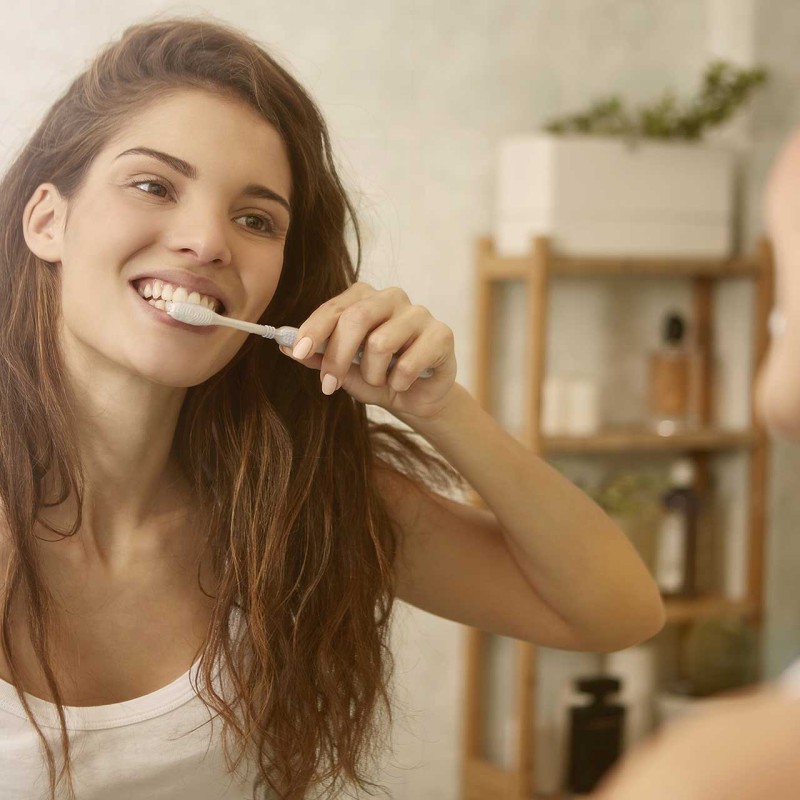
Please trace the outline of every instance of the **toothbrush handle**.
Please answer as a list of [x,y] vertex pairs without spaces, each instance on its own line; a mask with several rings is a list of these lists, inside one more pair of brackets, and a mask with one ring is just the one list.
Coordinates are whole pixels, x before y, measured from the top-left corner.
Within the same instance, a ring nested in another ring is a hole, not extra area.
[[[282,326],[277,332],[276,338],[280,344],[289,347],[293,347],[296,341],[299,329],[293,328],[289,326]],[[429,378],[434,374],[434,370],[430,367],[423,370],[419,373],[419,378]],[[354,364],[360,364],[363,353],[363,346],[358,351],[352,362]],[[315,352],[321,354],[325,352],[327,345],[327,340],[316,348]],[[388,365],[387,371],[393,367],[397,360],[397,356],[393,356]]]
[[[432,376],[435,371],[431,368],[426,368],[420,372],[418,377],[423,378],[428,378]],[[359,364],[363,355],[363,348],[360,348],[351,363]],[[391,369],[398,360],[396,356],[393,356],[388,365],[387,372]]]
[[[419,373],[419,378],[428,378],[432,376],[435,371],[431,368],[426,368]],[[360,364],[363,354],[364,349],[362,346],[357,352],[351,363],[356,364]],[[321,354],[325,352],[327,345],[327,340],[317,347],[315,352]],[[387,372],[394,366],[397,361],[397,356],[392,356],[387,368]]]

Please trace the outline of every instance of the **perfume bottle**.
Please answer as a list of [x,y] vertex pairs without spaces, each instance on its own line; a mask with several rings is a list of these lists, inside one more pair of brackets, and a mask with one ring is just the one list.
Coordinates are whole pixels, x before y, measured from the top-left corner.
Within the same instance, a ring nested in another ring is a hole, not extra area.
[[670,473],[670,488],[662,497],[663,516],[657,535],[655,578],[664,596],[691,597],[696,594],[695,575],[695,566],[700,499],[694,487],[695,471],[693,462],[688,459],[680,459],[674,463]]
[[677,313],[669,313],[663,321],[661,346],[650,355],[649,375],[649,408],[651,419],[658,433],[662,435],[671,435],[693,422],[692,400],[695,393],[692,384],[694,376],[693,353],[686,340],[686,324],[683,317]]
[[592,791],[621,754],[625,720],[625,709],[623,705],[607,701],[606,696],[620,691],[622,681],[609,675],[575,680],[575,686],[578,691],[588,693],[593,697],[588,705],[577,706],[570,708],[570,721],[567,790],[572,793],[583,793]]

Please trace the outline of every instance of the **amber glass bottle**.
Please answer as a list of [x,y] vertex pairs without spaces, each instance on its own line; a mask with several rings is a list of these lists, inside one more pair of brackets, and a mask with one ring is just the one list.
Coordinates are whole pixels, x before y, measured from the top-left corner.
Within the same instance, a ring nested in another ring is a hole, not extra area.
[[692,374],[692,364],[689,350],[685,341],[686,326],[682,316],[672,312],[664,320],[661,346],[650,356],[649,383],[649,410],[651,420],[659,434],[668,435],[686,427],[691,422]]

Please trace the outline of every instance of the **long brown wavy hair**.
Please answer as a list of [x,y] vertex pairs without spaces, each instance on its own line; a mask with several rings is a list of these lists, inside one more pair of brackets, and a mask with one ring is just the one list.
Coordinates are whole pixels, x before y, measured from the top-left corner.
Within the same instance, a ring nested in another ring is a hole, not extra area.
[[[232,771],[244,760],[255,767],[257,788],[293,800],[321,787],[333,797],[343,788],[376,789],[366,770],[382,752],[393,716],[390,683],[394,668],[389,641],[398,535],[376,482],[376,471],[387,465],[422,485],[443,489],[461,481],[454,469],[409,430],[368,418],[365,407],[343,392],[322,396],[316,372],[292,361],[256,337],[250,337],[229,364],[206,382],[187,390],[172,448],[199,505],[203,542],[218,580],[213,611],[201,657],[200,674],[210,693],[203,701],[223,719],[223,728],[237,746],[233,755],[224,736],[226,766]],[[324,119],[304,89],[253,40],[223,23],[197,18],[152,19],[131,27],[101,52],[53,105],[0,184],[0,499],[11,538],[2,618],[2,643],[19,699],[38,734],[48,767],[52,799],[62,778],[75,796],[64,708],[51,660],[53,596],[41,576],[33,541],[35,526],[43,525],[63,538],[80,531],[84,484],[56,323],[62,309],[59,271],[31,253],[24,240],[21,222],[25,205],[39,184],[51,181],[66,199],[76,195],[97,153],[138,112],[175,90],[201,89],[245,101],[279,132],[287,148],[292,176],[292,219],[279,286],[261,322],[298,326],[317,307],[358,280],[361,241],[355,215],[338,176]],[[18,591],[23,598],[34,650],[58,711],[64,763],[57,777],[54,755],[24,696],[10,634],[11,599]],[[38,518],[41,509],[61,504],[74,495],[79,510],[69,531],[57,530]],[[221,655],[234,691],[228,697],[213,690],[211,668]],[[235,608],[245,624],[234,639],[227,621]],[[47,501],[44,478],[55,474],[58,497]]]

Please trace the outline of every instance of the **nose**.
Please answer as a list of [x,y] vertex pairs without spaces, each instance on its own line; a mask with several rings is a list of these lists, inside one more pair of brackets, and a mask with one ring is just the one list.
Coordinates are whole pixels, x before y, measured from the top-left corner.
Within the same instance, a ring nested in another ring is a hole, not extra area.
[[195,205],[192,209],[187,208],[180,218],[173,217],[167,237],[166,243],[169,249],[182,254],[193,256],[199,263],[209,263],[228,264],[232,258],[227,238],[227,221],[224,214],[218,209],[209,208],[202,210]]

